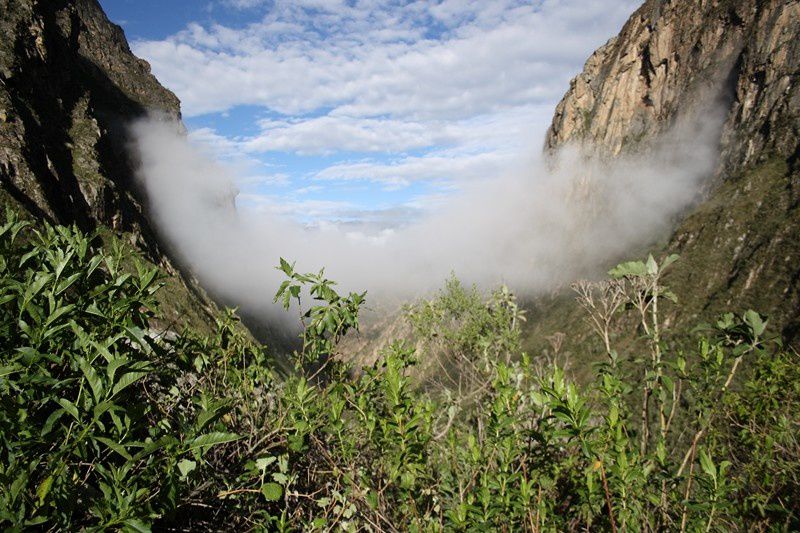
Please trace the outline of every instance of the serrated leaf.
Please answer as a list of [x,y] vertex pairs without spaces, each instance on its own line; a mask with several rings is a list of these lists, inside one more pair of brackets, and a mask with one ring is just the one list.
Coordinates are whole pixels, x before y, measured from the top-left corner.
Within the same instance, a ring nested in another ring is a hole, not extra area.
[[647,269],[644,263],[640,261],[631,261],[629,262],[621,263],[609,271],[608,274],[613,278],[618,279],[626,277],[639,277],[647,275]]

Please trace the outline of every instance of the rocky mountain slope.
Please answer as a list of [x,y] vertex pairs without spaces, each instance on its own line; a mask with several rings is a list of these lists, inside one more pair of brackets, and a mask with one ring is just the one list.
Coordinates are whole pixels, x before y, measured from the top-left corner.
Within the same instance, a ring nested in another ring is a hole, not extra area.
[[62,224],[75,224],[85,230],[98,230],[102,236],[119,235],[169,274],[162,304],[167,318],[202,326],[212,323],[216,307],[193,280],[180,274],[161,246],[145,212],[143,195],[134,179],[135,161],[131,161],[126,126],[130,121],[151,111],[175,118],[180,118],[179,100],[151,75],[148,63],[132,55],[122,29],[109,21],[96,0],[0,0],[0,159],[0,204],[29,213],[32,217]]
[[[647,149],[699,96],[716,87],[726,115],[719,143],[720,152],[715,175],[710,177],[704,199],[681,219],[670,239],[654,251],[679,254],[682,258],[665,281],[677,292],[681,305],[665,319],[674,324],[692,324],[727,310],[737,312],[751,307],[769,315],[773,329],[795,344],[800,337],[800,87],[800,3],[795,0],[687,0],[683,1],[649,0],[634,13],[618,35],[592,55],[557,108],[544,148],[551,153],[568,144],[579,144],[606,157]],[[568,294],[535,303],[527,341],[532,350],[542,348],[542,338],[556,331],[570,331],[573,350],[584,344],[587,332],[580,332],[580,313]]]

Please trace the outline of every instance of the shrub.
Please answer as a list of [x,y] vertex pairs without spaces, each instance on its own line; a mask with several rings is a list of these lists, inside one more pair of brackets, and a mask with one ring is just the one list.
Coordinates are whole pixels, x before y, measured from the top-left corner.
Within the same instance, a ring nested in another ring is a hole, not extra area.
[[[416,349],[399,340],[371,368],[353,369],[336,360],[338,339],[357,325],[365,294],[339,295],[324,274],[300,274],[284,259],[278,267],[288,276],[275,297],[285,305],[297,301],[305,327],[294,373],[277,373],[269,353],[249,339],[231,310],[220,316],[215,334],[151,331],[160,274],[134,257],[120,246],[105,250],[75,228],[26,226],[11,214],[0,230],[0,521],[8,528],[86,529],[307,530],[672,530],[797,529],[798,517],[800,378],[797,356],[768,338],[765,319],[753,311],[726,315],[700,332],[696,347],[681,352],[667,346],[660,311],[675,298],[660,280],[674,258],[626,263],[612,270],[610,281],[576,284],[577,297],[607,356],[596,365],[594,382],[580,386],[557,364],[519,353],[518,325],[524,317],[506,288],[485,296],[451,278],[441,293],[409,308],[410,319],[423,343]],[[458,387],[415,387],[412,375],[419,361],[436,357],[448,366],[452,380],[458,367],[473,376]],[[615,345],[615,331],[634,318],[644,343],[629,353]]]

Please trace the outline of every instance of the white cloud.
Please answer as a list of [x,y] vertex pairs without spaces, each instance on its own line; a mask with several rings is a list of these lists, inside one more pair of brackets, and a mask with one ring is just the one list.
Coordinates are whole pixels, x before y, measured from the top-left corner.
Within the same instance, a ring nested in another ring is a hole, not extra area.
[[414,181],[448,182],[454,179],[461,181],[473,181],[478,179],[500,175],[512,165],[515,159],[515,154],[495,151],[472,154],[440,152],[436,152],[422,156],[414,156],[406,157],[386,163],[373,161],[349,162],[332,165],[316,174],[315,178],[321,180],[361,180],[379,183],[390,188],[402,188]]
[[166,40],[136,42],[135,51],[149,60],[159,79],[180,94],[187,116],[219,111],[243,104],[260,105],[285,114],[310,113],[325,107],[350,116],[416,116],[451,119],[489,112],[501,106],[547,102],[557,99],[589,53],[616,32],[638,1],[629,0],[546,0],[521,6],[511,1],[477,2],[416,2],[402,8],[379,2],[357,2],[352,7],[340,2],[276,2],[261,21],[242,28],[193,25]]
[[240,194],[237,198],[237,207],[242,208],[245,213],[268,214],[290,217],[295,217],[299,214],[311,219],[325,219],[336,218],[340,213],[354,210],[355,206],[349,202],[324,200],[299,200],[293,201],[282,198],[258,194]]
[[214,132],[204,131],[197,137],[212,139],[223,147],[235,143],[236,149],[251,153],[277,151],[294,152],[302,155],[329,154],[341,151],[360,152],[398,153],[414,150],[446,146],[476,146],[485,149],[501,145],[506,146],[522,144],[544,117],[551,113],[550,106],[520,106],[458,121],[378,118],[362,118],[335,114],[304,118],[270,119],[259,121],[261,132],[255,136],[241,139],[238,143],[214,139]]
[[[190,139],[211,148],[217,156],[247,169],[238,175],[254,176],[250,184],[307,186],[308,176],[333,188],[340,181],[365,181],[385,189],[402,188],[416,182],[434,182],[440,186],[500,176],[529,153],[541,150],[541,136],[552,115],[552,109],[591,52],[614,34],[641,0],[418,0],[399,5],[388,0],[220,0],[223,4],[249,10],[259,17],[243,27],[191,23],[182,31],[163,40],[134,42],[134,51],[149,60],[157,77],[180,96],[186,116],[226,112],[241,104],[265,108],[271,118],[257,122],[257,134],[226,137],[207,127],[193,131]],[[326,158],[323,169],[292,172],[292,168],[265,169],[264,160],[279,160],[285,154]],[[342,205],[301,203],[283,197],[286,208],[328,217]],[[337,158],[341,153],[358,153],[358,159]]]
[[223,3],[224,6],[231,7],[237,9],[251,9],[260,6],[264,4],[265,0],[224,0]]
[[449,123],[426,123],[388,119],[375,119],[328,115],[306,119],[284,120],[266,120],[261,122],[262,134],[243,143],[243,149],[254,152],[285,151],[303,154],[325,154],[341,151],[370,152],[398,152],[455,142],[458,134]]

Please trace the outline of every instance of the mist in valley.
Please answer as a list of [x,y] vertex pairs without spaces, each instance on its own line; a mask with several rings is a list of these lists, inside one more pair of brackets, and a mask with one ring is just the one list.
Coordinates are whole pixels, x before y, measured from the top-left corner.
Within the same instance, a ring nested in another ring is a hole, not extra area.
[[713,173],[723,112],[707,108],[701,113],[688,113],[646,150],[613,158],[589,154],[574,146],[544,156],[522,154],[516,169],[463,186],[442,205],[396,228],[372,234],[343,225],[328,224],[310,227],[288,218],[235,208],[237,172],[221,164],[187,140],[182,125],[153,117],[133,124],[134,150],[140,162],[139,177],[148,197],[150,214],[159,230],[200,281],[227,304],[239,306],[248,315],[285,323],[287,315],[271,300],[284,275],[274,268],[280,257],[296,262],[298,271],[316,271],[324,267],[328,277],[337,281],[341,290],[368,290],[368,303],[392,305],[415,298],[436,288],[452,273],[464,282],[488,288],[504,283],[519,295],[532,296],[550,291],[577,278],[597,276],[609,262],[666,234],[675,216],[696,201],[704,183]]

